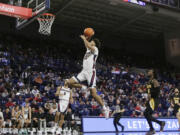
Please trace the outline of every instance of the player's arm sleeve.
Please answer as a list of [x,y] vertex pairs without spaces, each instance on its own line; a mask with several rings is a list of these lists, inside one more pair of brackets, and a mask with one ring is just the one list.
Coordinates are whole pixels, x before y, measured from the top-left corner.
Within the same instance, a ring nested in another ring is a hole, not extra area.
[[111,115],[112,118],[116,112],[115,109]]

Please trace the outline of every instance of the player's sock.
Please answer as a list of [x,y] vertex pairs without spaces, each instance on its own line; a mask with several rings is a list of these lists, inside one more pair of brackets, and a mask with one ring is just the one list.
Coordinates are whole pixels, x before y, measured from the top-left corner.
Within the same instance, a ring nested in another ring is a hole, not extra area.
[[83,84],[81,89],[84,90],[88,89],[86,88],[88,87],[84,85]]
[[58,126],[58,123],[55,123],[55,128],[59,127]]
[[109,107],[106,107],[106,109],[104,111],[105,118],[108,119],[109,117],[109,110],[110,112]]

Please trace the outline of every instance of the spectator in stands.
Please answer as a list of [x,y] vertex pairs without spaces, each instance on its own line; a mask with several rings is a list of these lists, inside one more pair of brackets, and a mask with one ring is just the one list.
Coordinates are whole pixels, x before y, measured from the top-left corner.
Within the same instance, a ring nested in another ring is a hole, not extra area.
[[49,99],[44,105],[44,108],[45,112],[49,112],[50,109],[51,111],[51,107],[52,107]]
[[10,127],[12,126],[11,119],[11,113],[9,109],[10,108],[6,108],[6,109],[3,115],[4,117],[4,127],[7,127],[5,128]]
[[13,103],[11,98],[9,98],[8,101],[5,106],[7,107],[5,108],[11,108],[16,105]]
[[33,127],[38,127],[38,114],[35,109],[36,108],[32,108],[32,112],[31,123],[31,130],[32,128]]
[[34,100],[38,103],[42,102],[42,97],[41,99],[40,93],[37,93],[34,98]]
[[36,111],[37,109],[38,111],[39,107],[36,101],[34,99],[31,104],[31,108],[35,108]]
[[20,110],[18,105],[17,104],[14,108],[13,106],[12,113],[12,119],[11,117],[12,123],[12,127],[14,128],[18,128],[18,129],[22,128],[22,123],[23,125],[22,121],[23,123],[22,117],[22,113],[21,108]]
[[38,91],[37,86],[34,86],[33,91],[32,89],[32,93],[35,97],[39,92],[39,89]]
[[40,107],[37,115],[38,120],[38,124],[39,126],[37,127],[40,127],[40,121],[45,120],[45,116],[44,111],[42,107]]
[[29,103],[26,103],[25,106],[22,107],[22,115],[23,117],[24,125],[26,128],[30,125],[31,121],[31,114],[32,116],[31,112],[31,108]]
[[7,98],[9,95],[8,91],[7,90],[3,90],[2,96],[3,98]]
[[46,115],[46,122],[48,127],[53,127],[55,124],[55,120],[54,122],[55,118],[54,115],[51,109],[50,109]]
[[74,119],[74,115],[72,114],[72,110],[69,108],[67,111],[67,115],[66,113],[65,118],[66,124],[65,122],[65,127],[68,127],[68,129],[73,128],[71,129],[76,129],[77,127],[76,123]]
[[0,107],[0,128],[3,128],[4,120],[3,113]]

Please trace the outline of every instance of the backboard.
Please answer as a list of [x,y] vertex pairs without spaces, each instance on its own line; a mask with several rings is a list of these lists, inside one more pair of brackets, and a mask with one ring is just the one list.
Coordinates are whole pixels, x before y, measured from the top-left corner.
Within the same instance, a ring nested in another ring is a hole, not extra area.
[[17,29],[21,29],[23,28],[34,21],[36,19],[42,14],[49,10],[50,8],[50,0],[32,0],[28,1],[26,6],[27,6],[28,9],[32,9],[32,17],[31,17],[27,19],[21,18],[22,17],[18,18],[17,17],[16,23],[16,27]]
[[50,9],[50,0],[12,0],[6,1],[8,0],[2,0],[0,3],[0,14],[1,14],[17,18],[16,21],[16,27],[17,29],[21,29],[32,22],[43,13],[44,13]]

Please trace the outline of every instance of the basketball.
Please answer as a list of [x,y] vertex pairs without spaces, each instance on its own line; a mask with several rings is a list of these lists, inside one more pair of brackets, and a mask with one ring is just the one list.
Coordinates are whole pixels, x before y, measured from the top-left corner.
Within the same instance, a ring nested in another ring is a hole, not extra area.
[[95,33],[93,29],[91,28],[86,28],[84,31],[84,35],[90,37],[92,37]]

